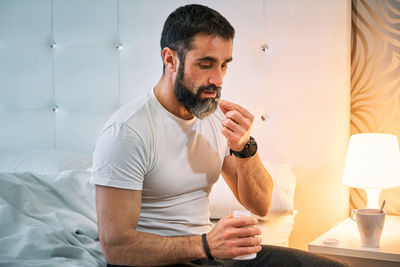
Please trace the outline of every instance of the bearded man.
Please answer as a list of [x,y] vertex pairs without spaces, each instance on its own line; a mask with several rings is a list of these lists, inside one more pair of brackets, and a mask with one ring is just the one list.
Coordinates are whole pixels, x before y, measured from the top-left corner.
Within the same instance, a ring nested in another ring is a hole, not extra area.
[[[96,200],[100,241],[108,266],[158,266],[165,265],[186,266],[280,266],[284,263],[296,267],[300,262],[308,265],[313,262],[320,266],[341,266],[332,261],[296,250],[260,245],[259,230],[256,219],[248,216],[236,218],[230,216],[221,220],[211,229],[208,196],[213,185],[221,174],[240,203],[255,215],[264,216],[270,211],[273,185],[270,175],[263,166],[257,153],[257,144],[250,134],[254,116],[241,106],[227,101],[219,100],[223,81],[228,65],[232,60],[234,29],[228,21],[216,11],[201,5],[188,5],[179,8],[170,14],[164,25],[161,40],[161,54],[163,62],[163,74],[156,86],[146,94],[118,110],[103,127],[95,146],[91,182],[96,184]],[[258,252],[257,258],[249,261],[236,261],[231,258]]]

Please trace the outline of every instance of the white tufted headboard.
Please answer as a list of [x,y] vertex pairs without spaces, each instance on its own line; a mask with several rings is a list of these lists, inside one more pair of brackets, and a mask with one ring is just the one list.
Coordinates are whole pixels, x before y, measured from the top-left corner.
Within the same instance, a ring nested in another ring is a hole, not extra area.
[[[152,5],[144,4],[148,1],[63,1],[40,0],[36,1],[0,1],[0,118],[1,124],[0,145],[17,147],[53,148],[91,153],[97,132],[110,114],[129,99],[153,86],[161,74],[161,59],[158,46],[163,20],[178,5],[186,2],[177,0],[175,5],[161,1],[156,1],[159,8],[155,13]],[[122,44],[122,50],[115,47]]]
[[[293,0],[286,1],[268,0],[222,0],[218,1],[150,0],[0,0],[0,146],[46,148],[91,153],[97,132],[113,111],[139,94],[152,88],[160,77],[162,70],[159,41],[163,23],[168,14],[178,6],[189,3],[202,3],[215,8],[228,18],[236,30],[233,60],[224,82],[222,97],[243,105],[255,115],[253,134],[259,142],[261,158],[271,161],[291,163],[298,178],[295,207],[298,211],[292,242],[293,246],[303,248],[307,242],[342,219],[347,212],[346,199],[333,201],[332,197],[345,194],[340,178],[349,132],[349,56],[350,30],[349,1]],[[313,211],[323,214],[320,221],[309,219]],[[315,202],[330,208],[329,213],[323,208],[310,208]]]

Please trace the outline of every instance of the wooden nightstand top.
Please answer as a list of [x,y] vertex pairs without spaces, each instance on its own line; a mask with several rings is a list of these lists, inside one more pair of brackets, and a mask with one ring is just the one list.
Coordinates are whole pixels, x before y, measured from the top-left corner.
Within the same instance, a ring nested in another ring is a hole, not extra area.
[[[380,248],[365,248],[361,247],[360,238],[356,222],[348,218],[313,241],[308,245],[308,249],[310,252],[314,252],[334,255],[352,257],[371,259],[382,260],[396,262],[400,262],[400,216],[389,216],[387,215],[385,219],[384,229],[382,234]],[[339,240],[338,245],[333,245],[325,244],[323,241],[329,238],[334,238]]]

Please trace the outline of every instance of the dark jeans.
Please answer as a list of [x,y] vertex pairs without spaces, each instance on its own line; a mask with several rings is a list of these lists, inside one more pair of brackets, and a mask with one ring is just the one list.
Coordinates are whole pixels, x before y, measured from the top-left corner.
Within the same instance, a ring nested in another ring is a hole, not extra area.
[[[201,259],[190,262],[177,264],[168,266],[185,267],[193,267],[200,266],[204,267],[211,266],[236,267],[255,267],[259,266],[272,267],[297,267],[302,266],[307,267],[312,266],[335,267],[342,267],[347,265],[319,255],[317,254],[307,252],[300,250],[290,248],[274,246],[266,246],[264,244],[261,251],[257,253],[257,257],[252,260],[215,260]],[[119,265],[114,265],[108,264],[107,267],[119,267]]]

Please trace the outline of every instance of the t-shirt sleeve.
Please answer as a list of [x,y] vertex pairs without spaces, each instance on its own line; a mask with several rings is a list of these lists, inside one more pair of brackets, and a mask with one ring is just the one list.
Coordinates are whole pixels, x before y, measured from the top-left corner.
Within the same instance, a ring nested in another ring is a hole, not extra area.
[[119,123],[115,123],[102,131],[96,142],[93,154],[93,164],[90,182],[94,184],[113,187],[137,190],[142,190],[144,177],[146,173],[148,157],[146,151],[143,141],[135,131],[124,124]]

